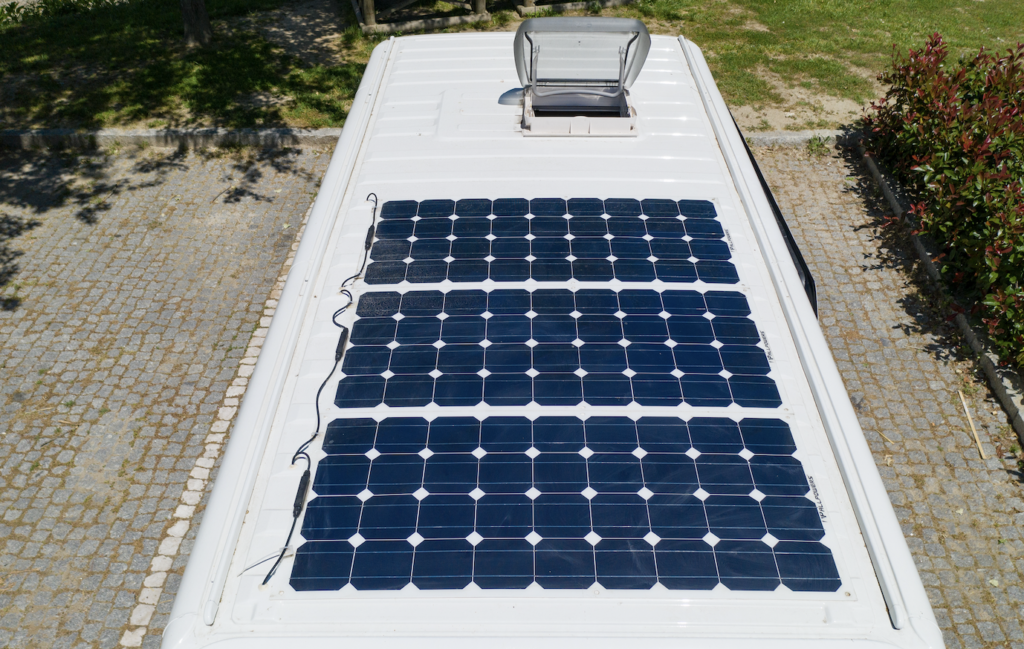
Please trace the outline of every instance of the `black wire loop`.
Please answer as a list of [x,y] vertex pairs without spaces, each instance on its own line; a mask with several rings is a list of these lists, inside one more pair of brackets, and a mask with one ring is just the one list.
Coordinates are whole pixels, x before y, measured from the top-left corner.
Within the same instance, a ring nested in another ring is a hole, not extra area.
[[[298,447],[290,460],[293,466],[300,461],[306,462],[306,474],[312,469],[312,460],[307,451],[320,434],[322,420],[319,403],[322,392],[339,367],[343,352],[342,346],[348,333],[346,327],[336,320],[354,303],[354,297],[351,291],[345,288],[349,282],[359,278],[365,268],[374,233],[378,200],[375,193],[370,193],[365,200],[373,200],[373,214],[370,227],[367,232],[367,240],[360,270],[342,283],[340,293],[348,298],[348,303],[334,312],[331,318],[332,323],[343,331],[336,359],[332,369],[318,388],[315,401],[316,419],[316,427],[310,438]],[[299,503],[302,492],[308,488],[309,479],[306,475],[300,482],[296,497],[296,505],[290,529],[284,545],[280,553],[261,584],[266,585],[276,572],[287,552],[303,507]]]

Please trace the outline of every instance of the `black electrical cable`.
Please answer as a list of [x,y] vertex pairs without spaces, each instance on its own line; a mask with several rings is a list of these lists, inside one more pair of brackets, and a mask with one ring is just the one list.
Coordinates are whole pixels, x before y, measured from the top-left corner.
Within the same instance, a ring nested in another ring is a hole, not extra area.
[[361,277],[367,263],[369,251],[372,246],[375,234],[375,227],[378,199],[375,193],[370,193],[365,200],[373,200],[373,206],[371,223],[368,229],[364,245],[363,260],[358,272],[342,282],[340,293],[349,299],[348,303],[334,312],[331,319],[332,323],[342,330],[335,352],[335,359],[333,367],[318,389],[315,398],[316,427],[311,437],[302,444],[292,456],[291,465],[303,459],[307,465],[300,480],[293,506],[293,518],[288,535],[280,553],[261,584],[266,585],[276,572],[287,552],[299,518],[303,510],[311,479],[311,459],[306,451],[320,434],[321,420],[319,401],[323,390],[336,371],[344,354],[349,334],[348,328],[338,322],[337,317],[346,311],[354,302],[354,295],[345,286]]
[[335,319],[337,312],[332,317],[332,322],[342,329],[336,349],[334,364],[330,372],[321,384],[317,392],[315,401],[316,419],[316,427],[312,436],[301,445],[293,455],[291,461],[293,465],[300,460],[304,460],[307,466],[300,480],[293,506],[293,518],[288,535],[279,555],[261,584],[266,585],[275,573],[284,558],[295,530],[298,519],[303,509],[311,477],[311,459],[306,451],[320,433],[321,419],[319,400],[323,390],[336,371],[343,356],[349,333],[348,328],[338,324]]
[[359,271],[351,277],[345,279],[341,284],[342,289],[360,277],[365,269],[368,259],[368,255],[373,243],[375,235],[375,225],[378,199],[375,193],[370,193],[365,200],[370,201],[372,196],[373,206],[371,223],[367,231],[364,247],[363,258]]

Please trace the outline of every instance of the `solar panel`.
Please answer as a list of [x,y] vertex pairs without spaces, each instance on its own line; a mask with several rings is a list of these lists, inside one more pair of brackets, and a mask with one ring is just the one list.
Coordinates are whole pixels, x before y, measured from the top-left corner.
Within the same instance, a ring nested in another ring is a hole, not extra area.
[[782,403],[773,380],[766,376],[771,369],[743,294],[724,292],[582,289],[575,292],[564,289],[498,289],[487,292],[480,290],[373,292],[361,296],[351,337],[353,347],[346,352],[335,404],[342,408],[374,407],[382,403],[393,407],[503,405],[661,405],[776,407]]
[[[587,589],[596,583],[610,589],[708,590],[714,588],[834,592],[841,584],[810,489],[788,425],[778,418],[759,418],[747,409],[777,409],[783,402],[745,294],[732,287],[739,279],[712,202],[607,198],[390,201],[383,205],[364,280],[375,288],[360,294],[335,393],[336,418],[327,429],[301,531],[290,583],[297,590],[461,589],[473,584],[482,589]],[[626,415],[616,407],[731,408],[715,417]],[[495,416],[491,407],[521,407],[521,416]],[[457,407],[477,408],[477,416],[453,416]],[[559,283],[556,289],[523,282],[528,279]]]
[[773,590],[782,584],[795,591],[833,592],[840,584],[830,550],[819,542],[824,534],[814,503],[805,497],[809,489],[788,425],[777,419],[696,418],[595,416],[587,418],[542,416],[532,420],[524,417],[407,417],[339,419],[329,424],[314,485],[317,496],[308,505],[291,582],[296,590],[336,590],[349,585],[359,590],[401,589],[411,584],[422,590],[463,588],[473,583],[483,589],[524,589],[535,582],[545,589],[585,589],[596,583],[611,589],[650,589],[658,583],[671,590],[708,590],[721,584],[735,590]]
[[737,283],[738,277],[713,204],[706,201],[676,201],[664,199],[527,199],[491,199],[407,201],[385,202],[364,280],[370,284],[458,282],[503,281],[562,281],[573,279],[584,281],[643,281]]

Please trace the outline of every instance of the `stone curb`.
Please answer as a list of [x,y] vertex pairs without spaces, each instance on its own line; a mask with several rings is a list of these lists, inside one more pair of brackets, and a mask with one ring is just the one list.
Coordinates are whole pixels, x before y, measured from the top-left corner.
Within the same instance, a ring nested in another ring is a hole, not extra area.
[[[0,147],[23,150],[37,148],[78,148],[87,149],[115,146],[147,146],[166,148],[238,145],[271,148],[291,146],[334,146],[341,134],[342,128],[308,129],[243,129],[198,128],[194,129],[102,129],[94,131],[81,131],[73,129],[0,130]],[[849,132],[836,130],[809,130],[805,131],[780,131],[748,134],[744,137],[751,146],[805,146],[814,136],[839,142],[851,136]]]
[[838,130],[807,130],[803,131],[777,131],[748,134],[744,136],[748,144],[756,147],[779,146],[804,146],[814,137],[829,139],[838,142],[850,136],[850,132]]
[[92,149],[100,147],[125,146],[172,148],[187,147],[191,148],[230,145],[254,146],[266,148],[274,148],[292,146],[335,146],[340,136],[342,128],[308,129],[279,128],[275,129],[243,129],[198,128],[194,129],[141,129],[137,130],[105,129],[93,131],[82,131],[71,129],[0,130],[0,147],[22,150],[38,148],[71,148]]
[[[992,350],[992,346],[985,335],[975,332],[964,314],[958,313],[955,317],[956,325],[981,364],[989,384],[1011,419],[1011,423],[1019,438],[1024,442],[1024,418],[1022,414],[1024,397],[1023,382],[1015,370],[1006,366],[1000,366],[999,358]],[[885,196],[894,214],[906,223],[911,223],[906,217],[909,211],[890,187],[882,169],[862,144],[858,144],[858,149],[866,165]],[[918,235],[911,234],[911,241],[930,278],[938,285],[940,290],[945,294],[945,290],[940,279],[940,273],[933,259],[933,253],[928,250],[925,241]]]

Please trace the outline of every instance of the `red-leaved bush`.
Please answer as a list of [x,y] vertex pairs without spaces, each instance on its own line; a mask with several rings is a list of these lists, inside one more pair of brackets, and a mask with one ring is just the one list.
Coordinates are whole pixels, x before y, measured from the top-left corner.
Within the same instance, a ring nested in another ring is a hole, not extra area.
[[922,50],[911,50],[905,58],[894,52],[892,69],[879,75],[879,80],[891,87],[866,121],[875,135],[874,146],[878,154],[915,197],[912,212],[919,221],[921,230],[943,247],[942,270],[961,300],[973,301],[1003,359],[1024,363],[1024,140],[1024,44],[1000,56],[982,51],[976,56],[948,62],[948,49],[940,35],[934,34]]

